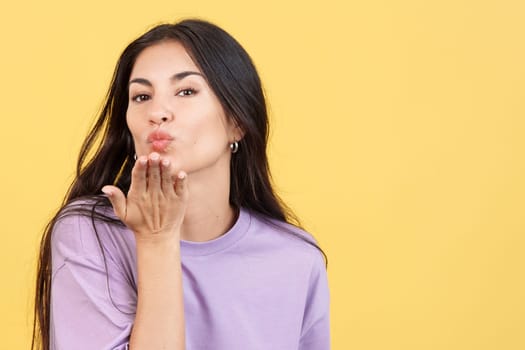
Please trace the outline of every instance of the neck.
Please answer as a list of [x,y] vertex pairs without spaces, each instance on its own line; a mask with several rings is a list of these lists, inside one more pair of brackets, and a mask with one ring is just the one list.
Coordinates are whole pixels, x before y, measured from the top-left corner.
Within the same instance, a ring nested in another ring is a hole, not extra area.
[[237,217],[237,212],[229,203],[230,179],[229,171],[223,172],[224,176],[212,176],[196,173],[188,176],[189,200],[181,230],[181,239],[186,241],[203,242],[215,239],[228,231],[233,225]]

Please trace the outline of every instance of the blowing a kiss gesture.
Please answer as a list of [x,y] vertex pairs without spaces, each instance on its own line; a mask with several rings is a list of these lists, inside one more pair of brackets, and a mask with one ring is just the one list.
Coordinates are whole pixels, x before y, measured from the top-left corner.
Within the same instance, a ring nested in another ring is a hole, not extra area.
[[151,240],[156,241],[173,238],[180,239],[180,230],[186,207],[188,194],[186,182],[187,178],[186,172],[180,171],[175,173],[169,160],[161,158],[158,153],[154,152],[146,156],[139,156],[133,168],[130,189],[126,197],[120,189],[114,186],[105,186],[102,190],[109,198],[116,214],[121,221],[134,232],[137,241]]
[[184,218],[188,198],[187,175],[184,171],[175,171],[169,159],[163,158],[154,151],[147,156],[140,156],[133,167],[131,185],[127,196],[116,186],[104,186],[103,191],[109,198],[116,215],[135,233],[138,277],[138,295],[136,316],[130,339],[130,346],[135,350],[150,349],[184,349],[185,344],[183,295],[182,288],[182,274],[180,258],[180,247],[181,225]]
[[215,350],[260,349],[330,350],[329,295],[324,253],[310,234],[295,224],[294,216],[273,188],[267,152],[269,124],[265,94],[256,68],[250,56],[234,38],[220,27],[194,18],[173,24],[159,24],[130,43],[120,56],[100,115],[84,142],[75,179],[64,205],[48,225],[42,238],[36,288],[34,338],[46,345],[31,350],[69,349],[158,350],[211,349]]

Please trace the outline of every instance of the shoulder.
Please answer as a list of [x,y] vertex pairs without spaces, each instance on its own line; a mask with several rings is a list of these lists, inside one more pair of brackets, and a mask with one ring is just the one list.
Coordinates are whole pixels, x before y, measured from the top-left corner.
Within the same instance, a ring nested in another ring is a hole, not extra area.
[[264,215],[251,211],[245,210],[249,213],[250,219],[250,224],[251,228],[264,238],[267,238],[273,240],[277,240],[281,243],[288,245],[300,247],[317,245],[317,243],[313,235],[301,228],[286,222],[268,217]]
[[79,199],[67,204],[57,215],[51,233],[51,245],[53,260],[55,262],[63,261],[73,257],[84,256],[101,257],[101,248],[107,249],[112,247],[106,243],[112,240],[111,237],[121,235],[125,227],[118,221],[113,212],[112,208],[106,205],[104,197],[100,196],[84,199]]
[[262,249],[266,248],[274,255],[283,257],[286,261],[291,262],[295,261],[299,263],[308,265],[312,268],[317,268],[324,265],[324,259],[323,254],[316,240],[313,235],[301,228],[293,225],[289,223],[267,217],[250,211],[250,230],[255,243]]

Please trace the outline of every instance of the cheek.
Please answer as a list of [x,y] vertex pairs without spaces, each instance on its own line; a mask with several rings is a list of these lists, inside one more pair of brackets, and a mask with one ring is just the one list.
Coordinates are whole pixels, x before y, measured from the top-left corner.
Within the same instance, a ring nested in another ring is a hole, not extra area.
[[190,134],[192,138],[191,143],[196,146],[219,148],[222,145],[228,142],[226,131],[223,124],[216,117],[216,119],[204,121],[201,124],[193,126]]
[[141,141],[140,143],[141,137],[140,132],[141,128],[139,124],[136,119],[137,118],[133,118],[133,115],[128,112],[126,116],[126,123],[131,134],[135,147],[136,150],[139,151],[141,147]]
[[140,120],[137,115],[137,113],[133,111],[128,109],[128,110],[126,114],[126,121],[128,128],[131,132],[131,133],[135,135],[140,129]]

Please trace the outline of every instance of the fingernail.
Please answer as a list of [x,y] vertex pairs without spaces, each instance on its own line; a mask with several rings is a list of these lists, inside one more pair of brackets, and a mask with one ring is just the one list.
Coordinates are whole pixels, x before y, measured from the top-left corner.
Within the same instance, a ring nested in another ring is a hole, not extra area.
[[162,165],[166,167],[168,167],[170,165],[170,161],[168,159],[164,159],[163,161],[162,159]]
[[153,160],[158,160],[159,158],[159,154],[157,153],[153,153],[150,155],[150,159]]
[[178,178],[182,180],[186,178],[186,174],[183,172],[181,172],[178,174]]
[[101,191],[108,196],[111,196],[112,195],[112,191],[111,190],[106,188],[102,188],[102,190]]

